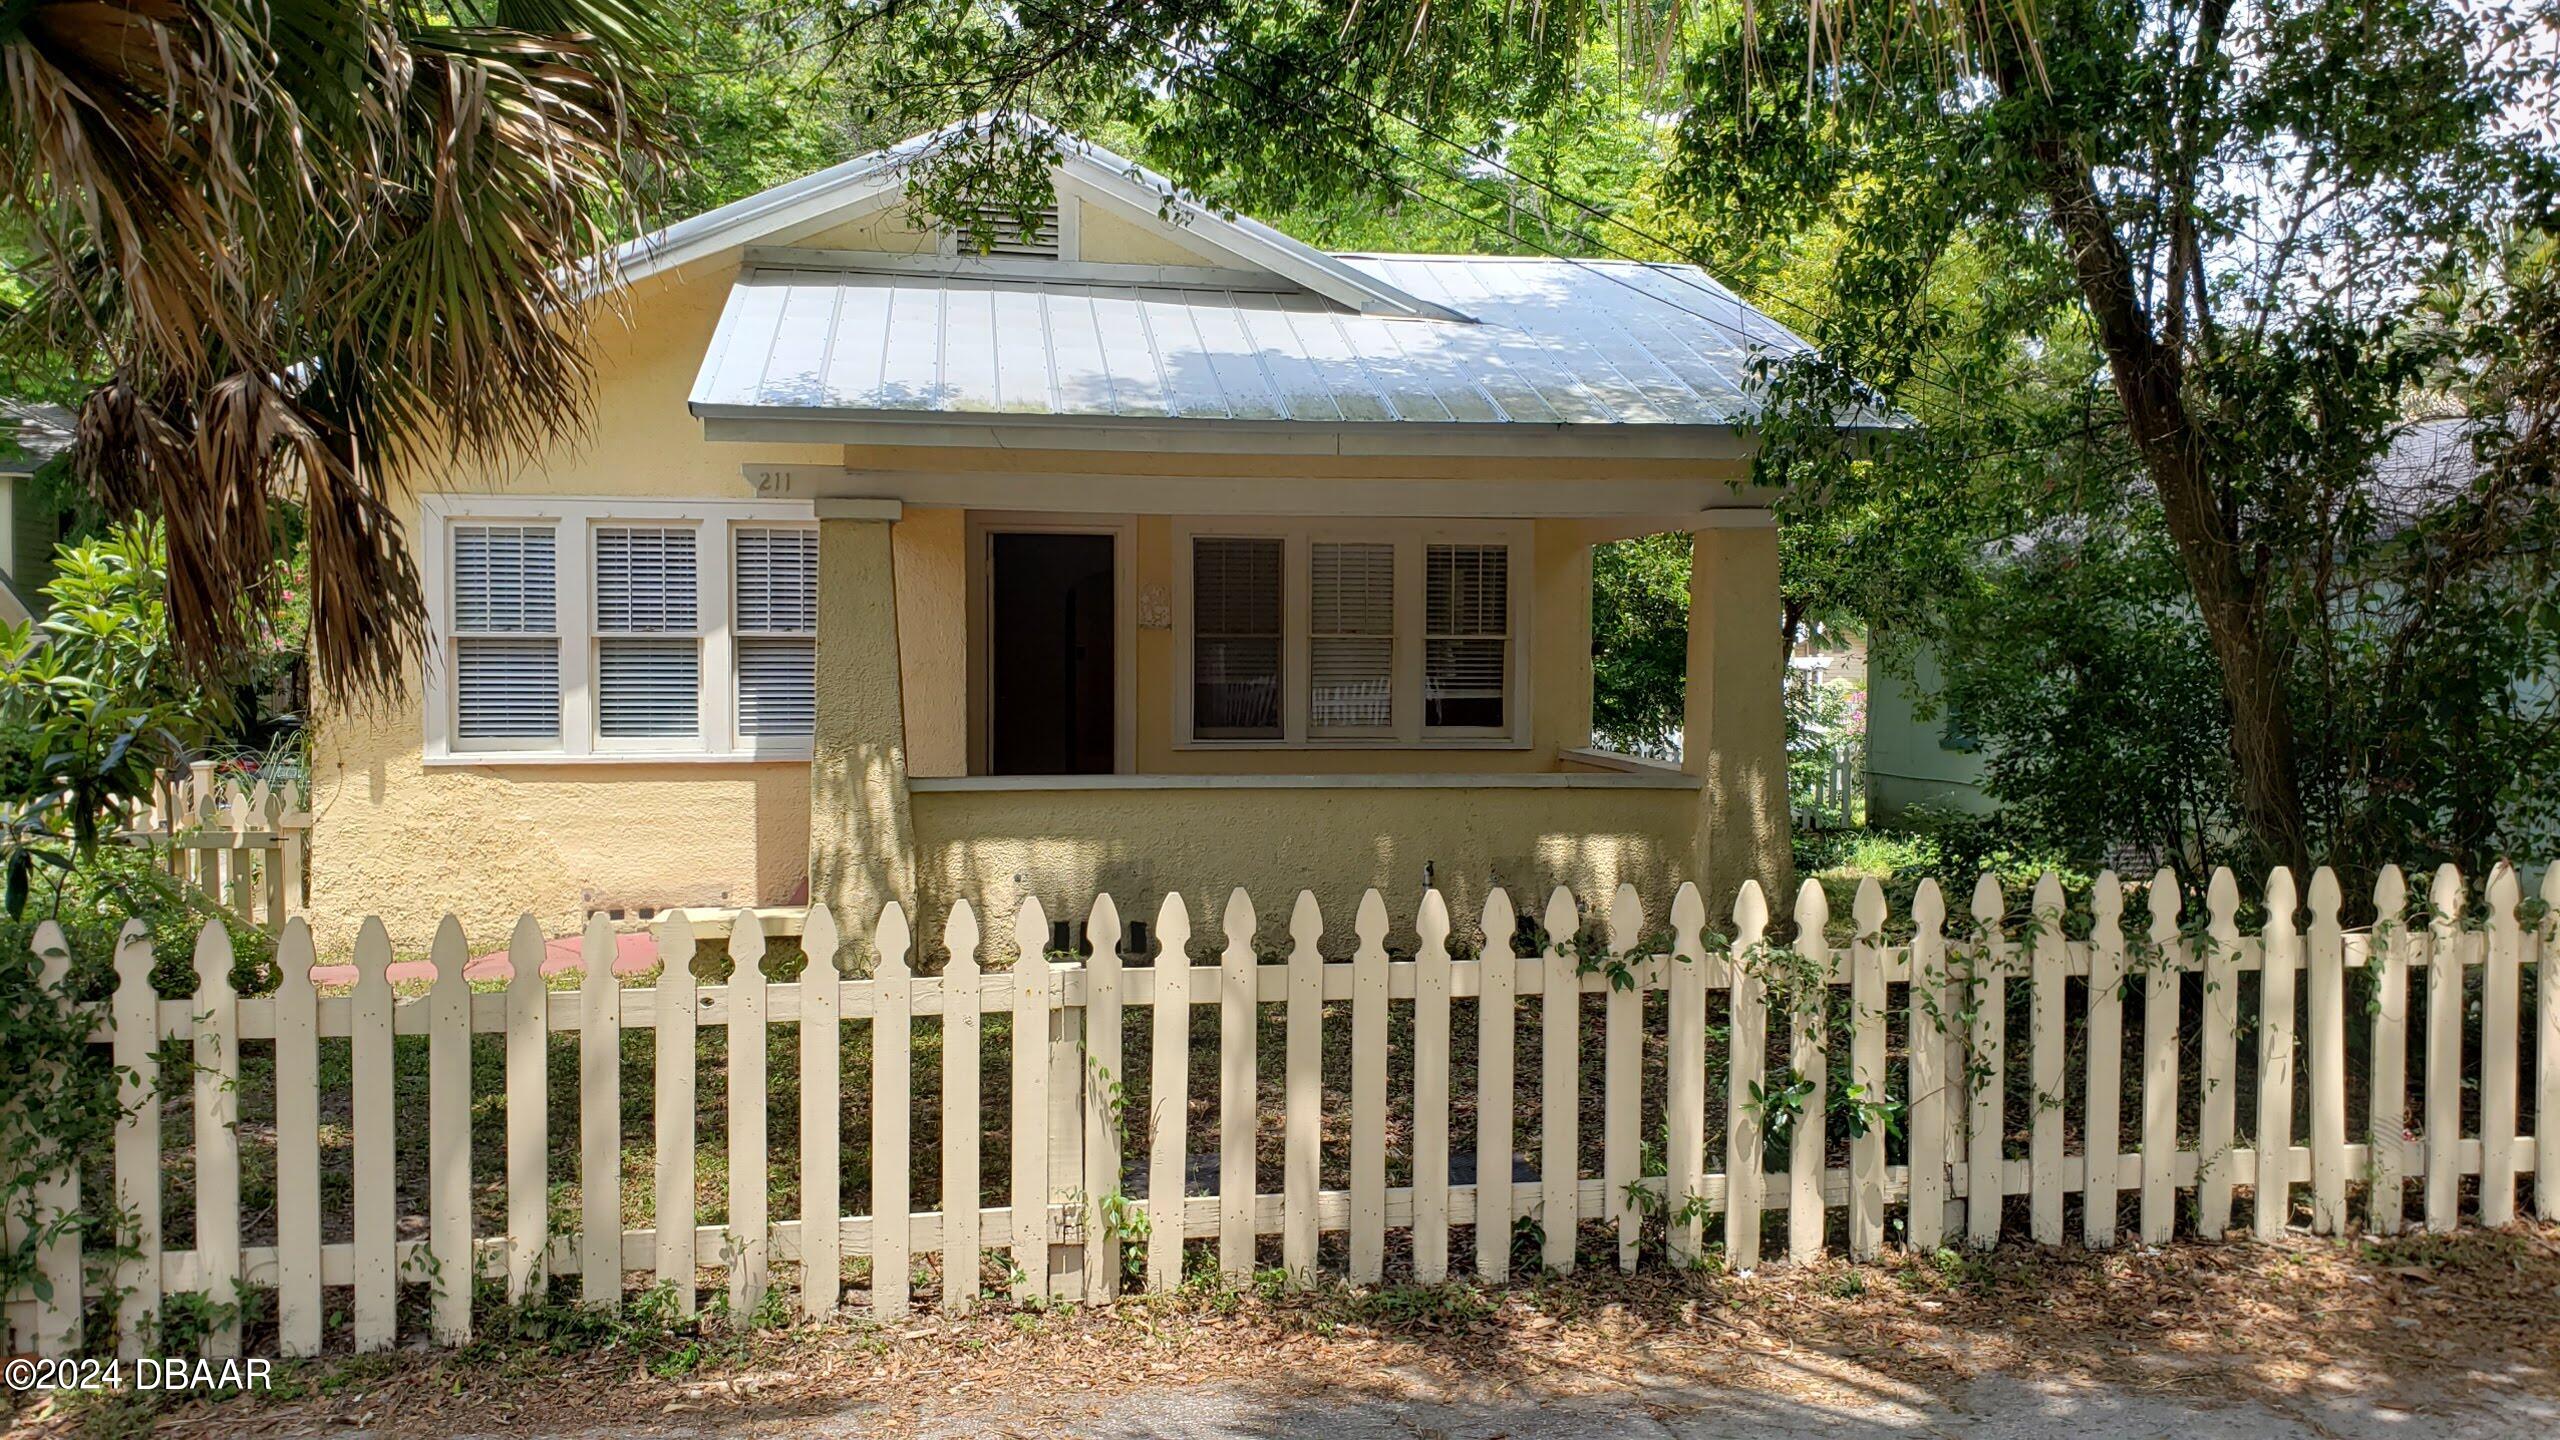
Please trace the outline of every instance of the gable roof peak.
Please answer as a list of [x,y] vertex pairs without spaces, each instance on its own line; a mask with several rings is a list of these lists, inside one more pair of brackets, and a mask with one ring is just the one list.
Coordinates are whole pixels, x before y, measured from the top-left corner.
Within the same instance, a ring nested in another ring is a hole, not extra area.
[[610,254],[610,267],[624,283],[633,283],[718,254],[751,246],[784,246],[857,208],[890,203],[904,192],[908,170],[935,153],[1000,125],[1040,136],[1058,148],[1052,177],[1082,200],[1226,258],[1238,268],[1266,271],[1360,313],[1466,322],[1473,317],[1416,295],[1248,216],[1221,214],[1161,175],[1028,111],[986,111],[730,203],[625,243]]

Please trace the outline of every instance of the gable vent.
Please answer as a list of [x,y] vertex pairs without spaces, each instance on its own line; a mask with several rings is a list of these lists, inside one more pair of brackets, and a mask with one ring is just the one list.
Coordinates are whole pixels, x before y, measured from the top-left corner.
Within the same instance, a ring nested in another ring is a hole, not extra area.
[[961,228],[952,233],[961,254],[1050,259],[1060,258],[1059,209],[1055,202],[1039,210],[1036,228],[1026,233],[1019,212],[1003,206],[971,207],[980,224]]

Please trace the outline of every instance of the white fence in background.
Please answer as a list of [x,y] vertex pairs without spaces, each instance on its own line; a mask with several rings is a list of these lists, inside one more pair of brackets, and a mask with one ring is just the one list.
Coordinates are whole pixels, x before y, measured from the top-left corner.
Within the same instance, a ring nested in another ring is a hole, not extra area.
[[172,876],[246,923],[278,928],[293,911],[307,908],[308,839],[312,821],[304,788],[294,783],[278,784],[263,778],[251,783],[220,773],[214,763],[201,761],[164,776],[151,805],[117,833],[117,839],[157,851]]
[[[307,928],[288,924],[276,994],[236,996],[221,929],[198,940],[192,997],[155,994],[148,940],[129,928],[97,1034],[126,1075],[112,1174],[60,1174],[41,1203],[72,1214],[84,1185],[109,1186],[130,1246],[63,1234],[40,1257],[47,1285],[10,1306],[22,1348],[141,1352],[170,1296],[268,1288],[283,1351],[321,1348],[325,1291],[344,1288],[355,1348],[395,1344],[403,1283],[425,1286],[432,1338],[450,1345],[471,1334],[473,1274],[524,1298],[559,1273],[600,1304],[653,1277],[690,1310],[707,1279],[749,1310],[795,1266],[797,1309],[821,1317],[853,1300],[884,1321],[910,1312],[918,1259],[940,1256],[938,1304],[965,1311],[1000,1251],[1013,1293],[1111,1298],[1123,1283],[1121,1244],[1145,1228],[1136,1285],[1178,1284],[1187,1240],[1213,1241],[1219,1270],[1245,1276],[1265,1235],[1298,1279],[1339,1258],[1352,1282],[1379,1281],[1393,1234],[1407,1237],[1398,1274],[1506,1279],[1520,1217],[1535,1219],[1539,1265],[1559,1271],[1594,1253],[1634,1266],[1650,1213],[1675,1264],[1719,1236],[1729,1266],[1955,1243],[1993,1245],[2016,1207],[2034,1243],[2065,1243],[2067,1198],[2081,1197],[2082,1243],[2170,1239],[2186,1196],[2196,1234],[2223,1236],[2246,1189],[2248,1229],[2272,1237],[2304,1195],[2315,1232],[2342,1231],[2357,1193],[2370,1230],[2400,1230],[2414,1182],[2428,1229],[2452,1228],[2468,1176],[2483,1224],[2512,1219],[2522,1175],[2542,1216],[2560,1209],[2560,986],[2537,984],[2533,1014],[2520,1014],[2521,980],[2551,963],[2558,870],[2532,905],[2503,865],[2485,887],[2485,924],[2466,925],[2465,885],[2448,867],[2415,907],[2386,871],[2369,931],[2343,930],[2339,887],[2325,869],[2310,884],[2306,927],[2289,874],[2271,876],[2261,933],[2243,936],[2233,876],[2215,875],[2201,925],[2183,924],[2174,883],[2148,886],[2146,924],[2111,873],[2096,884],[2087,939],[2064,937],[2062,888],[2047,876],[2021,929],[1987,876],[1952,929],[1934,882],[1917,891],[1907,940],[1887,944],[1884,894],[1869,881],[1837,945],[1821,889],[1803,888],[1792,946],[1771,946],[1764,897],[1746,886],[1725,941],[1685,885],[1659,944],[1629,889],[1607,906],[1604,954],[1561,889],[1545,903],[1542,953],[1510,959],[1514,904],[1496,890],[1463,936],[1436,891],[1421,898],[1412,957],[1390,956],[1388,909],[1374,891],[1359,905],[1348,962],[1319,957],[1327,919],[1301,894],[1282,961],[1257,955],[1255,906],[1240,890],[1226,904],[1222,953],[1194,955],[1186,902],[1166,896],[1152,930],[1160,964],[1123,963],[1123,918],[1109,896],[1091,906],[1089,961],[1057,964],[1040,902],[1027,900],[991,944],[965,903],[944,917],[940,973],[915,974],[910,921],[892,905],[869,934],[870,974],[850,979],[834,918],[807,912],[802,978],[769,982],[757,919],[737,917],[727,984],[697,983],[688,922],[666,922],[656,984],[624,987],[603,922],[588,929],[579,988],[545,988],[539,928],[519,922],[504,988],[475,993],[462,973],[471,948],[451,918],[434,937],[432,989],[396,996],[380,923],[363,928],[352,995],[317,995]],[[275,1245],[243,1245],[239,1072],[243,1046],[273,1045]],[[352,1190],[349,1241],[324,1243],[318,1046],[352,1038]],[[653,1029],[654,1224],[631,1229],[622,1208],[623,1032]],[[579,1215],[563,1234],[547,1214],[550,1037],[576,1035]],[[697,1225],[697,1037],[725,1033],[727,1222]],[[981,1203],[919,1210],[912,1194],[916,1016],[940,1020],[939,1190]],[[1042,1042],[1012,1048],[1008,1176],[981,1175],[982,1024],[993,1015]],[[165,1248],[161,1084],[193,1095],[192,1249]],[[786,1065],[798,1073],[798,1214],[768,1214],[767,1078]],[[844,1193],[841,1041],[870,1026],[869,1195]],[[1271,1008],[1285,1027],[1277,1190],[1256,1189],[1257,1031]],[[1347,1187],[1323,1187],[1324,1028],[1348,1021]],[[1194,1152],[1188,1078],[1196,1007],[1218,1013],[1215,1173]],[[1899,1120],[1828,1134],[1829,1046],[1846,1036],[1845,1078]],[[1107,1062],[1143,1032],[1152,1061],[1147,1111],[1122,1117]],[[424,1121],[395,1114],[394,1036],[426,1036]],[[395,1150],[425,1146],[423,1223],[403,1227]],[[498,1094],[474,1092],[472,1036],[504,1036]],[[473,1106],[503,1098],[502,1153],[471,1153]],[[1474,1165],[1452,1166],[1452,1095],[1474,1097]],[[473,1179],[505,1176],[504,1225],[474,1227]],[[81,1334],[83,1294],[111,1300],[113,1335]],[[2464,1055],[2465,977],[2478,974],[2479,1052]],[[1532,1073],[1541,1098],[1534,1133],[1517,1134],[1515,1102]],[[2413,1000],[2424,1013],[2422,1072],[2408,1074]],[[1411,1182],[1389,1186],[1390,1110]],[[161,1041],[187,1041],[192,1067],[163,1074]],[[238,1351],[237,1318],[212,1326],[209,1353]],[[1391,1051],[1410,1069],[1409,1106],[1389,1089]],[[59,932],[38,938],[51,976],[66,970]],[[1791,1133],[1784,1160],[1763,1170],[1779,1117]],[[2370,972],[2371,1005],[2347,1004],[2353,971]],[[1593,1098],[1603,1134],[1587,1148],[1579,1128]],[[2256,1078],[2254,1115],[2237,1113],[2243,1071]],[[1535,1044],[1515,1054],[1515,1024],[1535,1013]],[[1710,1089],[1723,1096],[1724,1134],[1708,1133]],[[2463,1092],[2477,1085],[2477,1133],[2465,1134]],[[846,1291],[853,1262],[868,1261],[867,1293]],[[2351,1063],[2370,1104],[2349,1114]]]

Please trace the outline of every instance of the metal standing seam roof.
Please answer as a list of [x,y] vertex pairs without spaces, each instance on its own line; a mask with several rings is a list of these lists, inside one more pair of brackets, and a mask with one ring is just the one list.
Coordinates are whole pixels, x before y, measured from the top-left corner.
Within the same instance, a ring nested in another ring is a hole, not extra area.
[[1694,267],[1625,262],[1454,256],[1336,256],[1370,277],[1469,317],[1463,320],[1367,315],[1288,286],[1226,288],[751,264],[736,280],[690,399],[697,414],[828,414],[847,417],[991,416],[1569,425],[1738,425],[1754,417],[1751,365],[1755,355],[1790,356],[1806,345]]

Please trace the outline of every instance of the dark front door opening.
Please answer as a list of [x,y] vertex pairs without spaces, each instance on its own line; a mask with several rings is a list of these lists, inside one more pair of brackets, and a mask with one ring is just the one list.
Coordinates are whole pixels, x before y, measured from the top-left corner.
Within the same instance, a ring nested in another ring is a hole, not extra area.
[[988,724],[990,771],[997,775],[1108,774],[1115,769],[1115,538],[1107,534],[1000,532],[989,535]]

